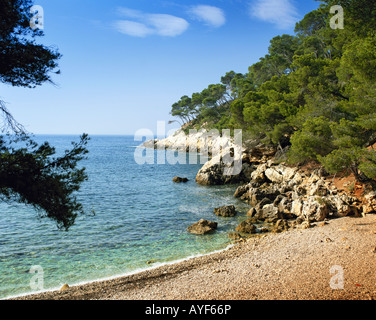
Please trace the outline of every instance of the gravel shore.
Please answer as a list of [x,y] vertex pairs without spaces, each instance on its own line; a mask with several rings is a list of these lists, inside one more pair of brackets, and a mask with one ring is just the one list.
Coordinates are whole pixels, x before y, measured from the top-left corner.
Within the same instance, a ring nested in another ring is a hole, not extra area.
[[326,224],[303,230],[292,229],[283,233],[266,235],[252,238],[245,242],[236,244],[228,250],[145,271],[129,276],[72,287],[64,291],[47,292],[18,298],[25,300],[49,299],[137,300],[262,300],[366,300],[376,298],[376,215],[368,215],[360,218],[348,217],[331,220]]

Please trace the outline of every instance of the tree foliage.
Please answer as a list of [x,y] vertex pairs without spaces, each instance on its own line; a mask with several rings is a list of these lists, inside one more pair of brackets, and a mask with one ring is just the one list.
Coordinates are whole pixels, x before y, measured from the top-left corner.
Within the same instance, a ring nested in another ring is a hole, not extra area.
[[[373,147],[376,142],[376,35],[376,2],[366,0],[326,0],[321,2],[319,8],[309,13],[296,24],[295,35],[282,35],[274,37],[270,42],[267,54],[249,68],[247,74],[241,74],[231,71],[221,78],[221,82],[227,89],[219,92],[205,91],[207,104],[202,100],[196,105],[195,124],[216,127],[220,124],[233,128],[241,128],[252,137],[265,143],[282,146],[289,145],[289,162],[310,160],[320,162],[330,172],[349,170],[360,180],[376,178],[376,152]],[[345,16],[345,29],[334,29],[329,26],[332,15],[329,8],[334,5],[342,5]],[[208,112],[207,108],[215,108]],[[194,93],[192,100],[197,97]]]
[[[78,168],[78,164],[88,152],[86,146],[89,139],[86,133],[82,135],[79,142],[72,143],[72,148],[68,150],[61,156],[56,156],[56,150],[48,142],[38,145],[25,131],[22,125],[16,121],[6,107],[5,103],[0,100],[0,111],[3,121],[0,128],[2,135],[0,135],[0,198],[7,201],[16,201],[34,206],[39,212],[41,217],[47,217],[54,220],[59,228],[68,230],[73,224],[78,214],[83,212],[82,205],[78,202],[76,193],[79,189],[82,182],[87,179],[85,168]],[[54,49],[37,43],[36,39],[44,35],[39,29],[34,30],[29,27],[30,15],[30,8],[34,2],[30,0],[1,0],[0,5],[0,82],[6,85],[33,88],[47,82],[52,82],[51,73],[59,73],[57,62],[61,55]]]

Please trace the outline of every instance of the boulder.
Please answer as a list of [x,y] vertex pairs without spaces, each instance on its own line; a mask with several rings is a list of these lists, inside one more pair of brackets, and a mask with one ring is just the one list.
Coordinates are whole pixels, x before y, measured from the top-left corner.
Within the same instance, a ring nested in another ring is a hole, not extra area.
[[274,201],[277,197],[279,195],[286,192],[288,190],[284,184],[271,184],[265,183],[265,184],[257,188],[256,187],[252,187],[248,190],[247,197],[249,201],[250,204],[255,207],[262,199],[267,198],[271,201]]
[[312,184],[312,186],[308,188],[307,193],[310,196],[325,196],[329,194],[329,191],[324,181],[324,180],[321,179],[316,182],[317,183]]
[[320,198],[316,199],[315,197],[311,197],[307,200],[309,201],[304,201],[302,205],[302,211],[301,213],[302,217],[308,221],[324,221],[328,216],[331,210],[331,206],[329,201],[326,200],[326,198]]
[[185,183],[189,181],[187,178],[175,177],[173,178],[173,182],[178,183]]
[[376,211],[376,192],[374,191],[367,193],[364,198],[365,199],[363,205],[363,214],[375,213]]
[[333,213],[335,217],[342,217],[350,215],[353,213],[355,213],[353,209],[352,204],[357,201],[357,199],[350,196],[345,193],[343,193],[343,194],[335,196],[333,196],[329,198],[332,204],[333,209],[334,208]]
[[[228,163],[223,161],[223,154],[218,154],[209,161],[204,164],[197,174],[196,179],[196,183],[203,185],[217,185],[236,184],[248,182],[250,180],[251,174],[254,168],[248,163],[244,162],[243,158],[239,169],[232,163]],[[231,151],[227,151],[227,153]]]
[[203,219],[200,220],[187,228],[188,232],[201,235],[212,233],[216,230],[218,225],[217,222],[210,221]]
[[266,204],[259,210],[255,216],[256,219],[262,220],[275,221],[281,218],[279,214],[279,212],[278,207],[276,207],[272,204]]
[[283,177],[278,171],[273,168],[269,168],[265,170],[265,175],[271,182],[278,183],[282,183],[283,181]]
[[257,183],[264,183],[266,180],[265,174],[264,173],[267,168],[268,168],[266,163],[260,165],[256,168],[257,169],[253,171],[251,175],[251,180]]
[[246,185],[239,186],[236,190],[234,194],[235,199],[236,198],[240,198],[248,192],[250,187],[250,184],[246,184]]
[[238,225],[235,230],[236,231],[241,233],[252,234],[256,233],[256,226],[254,226],[250,220],[245,220]]
[[225,206],[217,208],[214,209],[214,214],[218,216],[225,217],[232,217],[236,215],[236,211],[235,206],[231,205],[227,206]]
[[303,204],[301,200],[299,199],[295,200],[293,200],[291,204],[291,214],[292,214],[299,217],[301,215],[302,211]]

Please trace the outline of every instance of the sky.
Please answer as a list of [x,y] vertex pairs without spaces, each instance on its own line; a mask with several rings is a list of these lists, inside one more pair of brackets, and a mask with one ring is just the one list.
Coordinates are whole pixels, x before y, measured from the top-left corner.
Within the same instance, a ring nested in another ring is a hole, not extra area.
[[[58,64],[62,74],[52,76],[55,85],[48,83],[34,89],[18,88],[0,83],[0,99],[5,101],[10,112],[30,132],[36,134],[79,134],[86,133],[93,135],[134,135],[139,129],[148,129],[156,133],[157,122],[173,120],[170,114],[171,105],[183,96],[202,91],[210,84],[219,83],[222,76],[231,70],[245,74],[249,67],[266,54],[272,37],[283,34],[294,34],[295,23],[302,19],[305,14],[317,8],[320,3],[312,0],[146,0],[35,0],[34,4],[43,7],[44,36],[38,42],[58,49],[62,56]],[[179,124],[166,125],[166,130],[175,129]]]

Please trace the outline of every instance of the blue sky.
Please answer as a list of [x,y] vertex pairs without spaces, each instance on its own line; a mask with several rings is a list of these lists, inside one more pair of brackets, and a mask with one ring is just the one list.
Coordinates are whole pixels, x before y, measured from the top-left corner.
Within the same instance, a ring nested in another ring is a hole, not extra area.
[[[37,134],[80,134],[84,132],[91,134],[134,134],[137,130],[146,128],[156,132],[157,121],[167,121],[172,119],[169,114],[171,105],[183,96],[202,91],[210,84],[219,83],[222,75],[231,70],[245,74],[250,66],[266,54],[269,42],[275,36],[286,33],[293,34],[294,26],[304,15],[318,7],[319,2],[311,0],[178,0],[104,0],[100,1],[86,0],[36,0],[34,4],[43,6],[45,37],[37,41],[47,45],[57,47],[63,56],[59,63],[62,74],[53,76],[56,86],[46,83],[36,89],[14,88],[8,85],[1,84],[0,98],[7,102],[7,106],[15,118],[31,132]],[[166,129],[173,129],[173,124]]]

